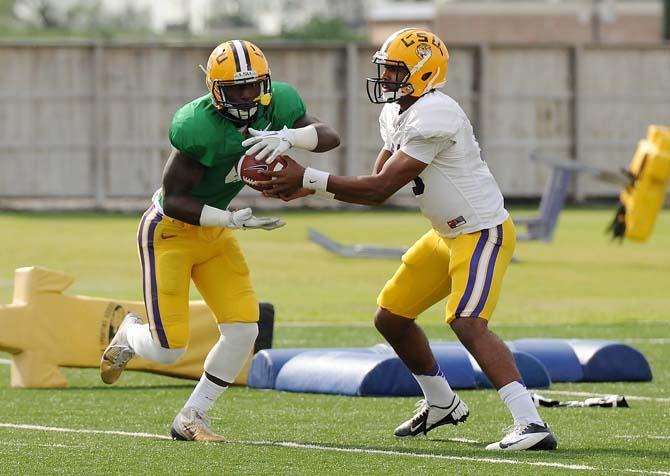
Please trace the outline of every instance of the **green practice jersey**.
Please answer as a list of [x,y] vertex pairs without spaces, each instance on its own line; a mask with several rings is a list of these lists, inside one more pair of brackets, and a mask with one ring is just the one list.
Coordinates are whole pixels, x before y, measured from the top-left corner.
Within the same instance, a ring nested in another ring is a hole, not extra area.
[[[172,145],[192,159],[202,164],[206,168],[202,181],[192,190],[192,196],[207,205],[225,210],[233,198],[240,192],[244,185],[237,175],[234,166],[246,150],[240,143],[248,137],[242,134],[235,124],[216,111],[208,94],[183,106],[175,113],[169,132],[169,138]],[[291,128],[296,120],[302,117],[306,111],[304,103],[296,90],[289,84],[278,82],[272,82],[272,102],[266,107],[259,105],[256,119],[248,126],[258,130],[279,130],[285,126]],[[162,207],[162,193],[158,192],[154,200]]]

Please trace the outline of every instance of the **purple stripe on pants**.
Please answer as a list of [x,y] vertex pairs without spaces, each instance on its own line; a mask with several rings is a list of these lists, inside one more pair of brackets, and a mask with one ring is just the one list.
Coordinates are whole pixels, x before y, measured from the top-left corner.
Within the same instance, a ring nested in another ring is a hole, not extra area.
[[488,238],[489,233],[487,229],[481,231],[481,234],[470,262],[469,274],[466,289],[464,294],[460,301],[455,314],[458,318],[460,315],[466,306],[469,300],[473,290],[475,281],[476,280],[477,270],[483,249]]
[[[164,330],[160,316],[160,312],[158,300],[158,293],[156,275],[156,269],[154,245],[154,234],[156,227],[162,219],[162,214],[157,213],[156,217],[150,222],[146,246],[149,254],[149,259],[151,295],[151,301],[154,318],[154,324],[159,341],[162,347],[169,348],[169,344]],[[146,294],[145,296],[145,303],[146,301]]]
[[494,272],[495,265],[498,253],[503,241],[503,230],[502,225],[498,225],[497,228],[498,236],[488,264],[486,278],[483,291],[479,301],[472,314],[473,317],[478,317],[484,307],[490,291],[490,288]]

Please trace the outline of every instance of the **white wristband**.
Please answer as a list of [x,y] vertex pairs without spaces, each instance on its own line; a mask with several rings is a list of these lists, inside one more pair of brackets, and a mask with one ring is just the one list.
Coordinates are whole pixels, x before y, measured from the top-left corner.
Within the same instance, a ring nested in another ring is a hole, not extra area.
[[293,142],[292,146],[295,147],[311,151],[317,147],[318,143],[318,134],[314,125],[309,125],[302,128],[292,129],[293,135]]
[[323,199],[332,200],[334,199],[335,195],[335,194],[322,190],[316,190],[314,194],[315,197]]
[[204,205],[201,214],[199,221],[201,226],[210,227],[226,227],[231,224],[232,214],[230,211],[220,209],[206,205]]
[[305,169],[303,177],[303,188],[319,191],[320,190],[326,192],[327,188],[329,173],[316,169],[309,167]]

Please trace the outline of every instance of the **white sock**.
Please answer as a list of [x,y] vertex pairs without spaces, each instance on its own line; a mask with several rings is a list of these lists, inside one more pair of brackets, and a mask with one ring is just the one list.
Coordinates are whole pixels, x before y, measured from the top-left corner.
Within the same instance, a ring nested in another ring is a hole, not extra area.
[[202,411],[207,412],[226,389],[228,385],[219,385],[206,376],[208,374],[224,383],[232,383],[250,355],[258,330],[257,323],[232,323],[219,325],[221,337],[208,353],[204,365],[205,371],[184,407],[194,407]]
[[543,421],[539,415],[530,395],[526,387],[517,381],[514,381],[498,389],[499,395],[512,414],[515,424],[520,424],[525,425],[531,423],[536,423],[543,426]]
[[424,394],[426,400],[429,404],[443,407],[451,404],[455,395],[441,370],[440,371],[439,364],[435,369],[431,370],[430,375],[421,375],[413,374],[420,386]]
[[203,412],[207,412],[213,405],[220,396],[228,387],[218,385],[213,382],[203,373],[201,378],[191,395],[183,407],[194,407]]
[[155,342],[152,337],[148,324],[128,324],[124,329],[128,343],[135,353],[141,357],[149,360],[166,364],[174,363],[185,352],[186,348],[178,348],[172,349],[164,348]]

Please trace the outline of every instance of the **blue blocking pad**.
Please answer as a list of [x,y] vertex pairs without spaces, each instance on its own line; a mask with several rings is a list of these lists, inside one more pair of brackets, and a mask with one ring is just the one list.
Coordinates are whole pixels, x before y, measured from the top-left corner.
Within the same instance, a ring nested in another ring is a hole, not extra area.
[[306,349],[267,349],[257,352],[252,359],[249,370],[247,380],[247,386],[256,388],[274,389],[277,375],[286,362],[301,353],[305,352]]
[[573,349],[583,369],[583,381],[595,382],[602,381],[652,381],[652,373],[649,365],[642,353],[630,346],[622,343],[597,340],[583,340],[576,339],[566,341]]
[[358,353],[343,351],[309,351],[296,356],[286,363],[278,373],[275,388],[284,391],[364,396],[413,396],[421,394],[420,388],[409,371],[395,354]]
[[[552,380],[546,368],[539,359],[525,352],[512,351],[513,356],[522,378],[524,385],[528,388],[548,388],[551,384]],[[477,388],[486,389],[494,388],[493,386],[478,364],[472,356],[468,354],[474,373]]]
[[430,345],[436,360],[449,383],[452,388],[459,389],[473,389],[477,387],[475,371],[470,359],[470,355],[460,343],[455,342],[453,343],[435,343]]
[[[395,354],[387,353],[382,354],[340,351],[306,351],[287,361],[278,374],[275,386],[277,390],[300,392],[366,396],[421,396],[422,392],[413,376]],[[445,344],[432,346],[435,356],[453,388],[460,389],[491,388],[491,384],[481,370],[475,371],[469,355],[462,346]],[[537,359],[528,354],[519,352],[514,354],[525,384],[530,388],[548,387],[551,381],[545,368]]]
[[582,380],[583,376],[582,366],[573,348],[566,340],[560,339],[520,339],[506,343],[512,352],[524,352],[531,355],[540,361],[546,369],[550,377],[552,382],[577,382]]
[[378,353],[386,351],[383,343],[371,348],[298,348],[276,349],[268,349],[260,351],[253,356],[248,373],[247,386],[255,388],[275,388],[275,383],[278,373],[287,362],[294,357],[305,352],[318,351],[343,351],[355,353]]
[[[305,348],[264,350],[257,353],[252,360],[248,376],[248,386],[256,388],[274,388],[287,391],[350,395],[401,396],[419,396],[423,394],[413,376],[388,344],[379,344],[369,348],[335,348],[321,349]],[[535,339],[521,339],[507,343],[514,357],[525,385],[529,388],[547,388],[552,382],[607,381],[648,381],[652,379],[651,371],[645,358],[639,351],[622,343],[591,340]],[[436,359],[451,386],[456,389],[493,388],[491,383],[472,357],[459,342],[430,344]]]

